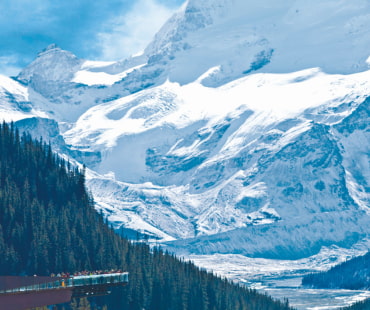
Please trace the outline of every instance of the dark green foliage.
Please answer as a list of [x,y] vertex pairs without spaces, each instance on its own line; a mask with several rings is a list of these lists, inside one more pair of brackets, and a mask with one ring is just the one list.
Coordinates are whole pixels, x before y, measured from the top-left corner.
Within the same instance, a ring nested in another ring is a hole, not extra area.
[[3,123],[0,127],[0,255],[0,275],[31,274],[47,275],[52,272],[72,272],[84,270],[119,269],[129,271],[129,286],[114,289],[111,295],[80,301],[74,301],[70,304],[58,306],[59,309],[73,309],[186,310],[248,310],[268,310],[289,309],[287,302],[278,302],[267,296],[215,276],[196,267],[193,263],[180,260],[158,248],[151,249],[146,243],[133,243],[116,235],[104,222],[103,218],[95,211],[92,199],[85,189],[85,179],[84,172],[72,167],[54,154],[49,146],[39,141],[35,141],[28,135],[20,136],[14,128]]
[[126,248],[121,245],[125,241],[118,240],[114,233],[104,224],[102,218],[95,211],[92,199],[85,189],[85,183],[84,173],[75,168],[68,168],[69,164],[54,154],[49,146],[39,141],[34,141],[27,133],[20,137],[17,131],[4,123],[0,128],[0,250],[3,258],[0,265],[0,275],[11,274],[48,275],[52,272],[71,272],[77,270],[86,270],[122,267],[122,257]]
[[353,305],[348,307],[342,308],[342,310],[370,310],[370,299],[366,299],[366,300],[359,302],[358,302]]
[[353,289],[370,289],[370,251],[366,255],[357,257],[333,267],[329,270],[325,272],[316,273],[305,276],[302,281],[302,285],[307,286],[318,288],[330,288]]
[[[254,290],[247,289],[228,280],[217,277],[210,273],[195,266],[192,262],[180,260],[157,248],[150,250],[149,246],[145,244],[137,244],[133,249],[128,251],[127,262],[130,274],[130,283],[124,290],[124,296],[129,297],[120,304],[125,309],[140,309],[167,310],[172,309],[177,310],[205,310],[228,309],[232,310],[253,309],[290,309],[286,302],[282,303],[274,301],[268,296],[259,294]],[[120,298],[114,293],[110,296],[109,301],[115,303],[114,298]]]

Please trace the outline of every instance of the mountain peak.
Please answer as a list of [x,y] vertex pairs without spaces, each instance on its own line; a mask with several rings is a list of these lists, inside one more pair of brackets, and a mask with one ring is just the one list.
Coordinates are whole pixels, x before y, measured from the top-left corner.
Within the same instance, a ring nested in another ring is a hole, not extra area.
[[64,52],[69,53],[75,57],[76,57],[75,55],[71,54],[71,53],[64,50],[57,45],[58,44],[52,43],[45,48],[40,51],[37,55],[37,57],[41,57],[45,55],[45,54],[52,53],[59,53]]
[[355,2],[341,1],[339,6],[335,0],[324,0],[313,6],[302,0],[292,1],[262,0],[258,2],[250,0],[207,0],[201,1],[189,0],[186,5],[169,20],[157,34],[145,51],[149,59],[159,60],[163,63],[171,63],[169,71],[169,79],[184,84],[197,80],[201,75],[207,79],[201,82],[206,86],[218,86],[253,72],[284,73],[319,67],[323,72],[346,74],[368,70],[367,60],[370,54],[368,47],[370,43],[370,22],[367,17],[370,13],[370,1],[360,0]]
[[18,79],[26,83],[37,80],[42,83],[52,81],[61,81],[59,82],[70,81],[73,77],[74,73],[79,69],[83,61],[79,59],[72,53],[62,49],[55,44],[51,44],[44,49],[38,54],[36,59],[18,74]]
[[60,48],[57,44],[53,43],[49,45],[41,51],[41,53],[46,52],[52,50],[59,49],[60,51]]

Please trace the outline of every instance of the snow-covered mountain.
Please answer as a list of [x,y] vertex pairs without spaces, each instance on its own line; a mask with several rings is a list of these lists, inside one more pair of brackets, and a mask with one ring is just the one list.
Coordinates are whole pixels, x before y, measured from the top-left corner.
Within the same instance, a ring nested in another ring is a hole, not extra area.
[[145,52],[154,62],[171,63],[168,74],[170,79],[182,83],[192,82],[203,74],[202,83],[207,86],[217,86],[252,72],[286,73],[319,66],[326,73],[351,73],[367,69],[369,27],[369,3],[365,0],[360,0],[355,2],[327,0],[314,4],[301,0],[263,0],[259,1],[227,0],[205,1],[190,0],[182,11],[172,17],[156,36]]
[[162,28],[142,54],[119,62],[106,63],[82,60],[54,45],[47,47],[16,79],[0,78],[1,116],[7,120],[14,119],[19,127],[51,141],[59,152],[87,165],[89,186],[98,205],[113,224],[125,234],[138,231],[167,244],[169,248],[184,253],[237,253],[251,256],[289,258],[302,257],[317,253],[321,247],[333,244],[348,247],[368,236],[370,229],[370,132],[370,73],[367,62],[370,55],[370,4],[367,0],[349,1],[325,0],[315,5],[301,0],[213,0],[189,1]]
[[[115,211],[111,219],[119,222],[124,214],[125,221],[135,227],[138,213],[148,223],[174,239],[187,239],[173,243],[178,247],[201,253],[237,251],[244,254],[270,256],[311,254],[322,246],[334,242],[350,244],[367,235],[369,224],[368,212],[369,144],[368,123],[369,101],[366,97],[369,87],[368,72],[347,76],[331,76],[312,71],[278,75],[253,75],[216,89],[194,84],[183,86],[170,83],[126,97],[111,104],[94,107],[81,117],[74,128],[64,134],[70,145],[89,145],[89,150],[101,151],[103,160],[94,168],[101,174],[113,171],[116,179],[127,181],[112,187],[106,185],[113,182],[108,176],[106,180],[92,179],[90,184],[105,203],[108,194],[112,200],[108,205],[123,205],[118,215]],[[311,78],[294,83],[306,74]],[[90,130],[88,124],[96,124]],[[274,99],[285,98],[279,102]],[[208,102],[212,102],[211,110]]]

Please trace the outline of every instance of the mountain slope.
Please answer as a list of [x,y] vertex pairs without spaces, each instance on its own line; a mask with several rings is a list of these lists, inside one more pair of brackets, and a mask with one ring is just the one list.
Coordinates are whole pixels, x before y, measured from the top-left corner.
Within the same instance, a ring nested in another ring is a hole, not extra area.
[[[196,253],[233,252],[254,256],[277,257],[300,257],[316,253],[322,245],[338,244],[348,247],[369,234],[369,111],[370,75],[367,62],[368,56],[370,3],[364,0],[354,2],[325,0],[314,6],[300,0],[279,1],[265,0],[259,2],[235,0],[190,1],[165,24],[142,54],[117,63],[87,62],[53,45],[39,55],[37,59],[19,74],[17,85],[28,92],[31,106],[59,124],[53,140],[59,151],[88,165],[88,182],[98,206],[121,233],[139,231],[159,241],[166,241],[171,249]],[[36,132],[48,135],[53,122],[27,120],[18,124],[21,129],[36,126]]]
[[0,75],[0,98],[1,102],[0,109],[1,121],[8,121],[22,119],[24,118],[37,116],[40,117],[45,117],[47,114],[41,110],[35,109],[32,103],[29,98],[29,94],[28,89],[19,83],[10,78]]
[[[63,135],[71,145],[89,145],[88,150],[102,151],[102,162],[94,167],[103,174],[113,170],[116,178],[140,184],[143,180],[152,182],[142,185],[119,183],[113,186],[114,178],[111,174],[103,182],[95,178],[88,183],[95,189],[96,198],[106,210],[114,213],[111,218],[119,227],[120,217],[125,219],[126,227],[135,229],[139,226],[146,232],[158,234],[158,229],[166,234],[163,238],[186,238],[220,233],[243,227],[234,234],[236,240],[251,230],[262,238],[257,248],[250,248],[251,240],[233,242],[223,241],[209,247],[204,245],[211,242],[207,237],[201,238],[198,247],[187,246],[187,241],[175,243],[198,253],[239,251],[249,255],[281,255],[287,247],[296,248],[285,252],[296,256],[312,254],[322,245],[341,242],[346,247],[368,234],[366,208],[368,199],[367,180],[368,133],[363,124],[368,124],[369,100],[365,99],[369,85],[363,82],[368,73],[349,76],[328,76],[314,70],[279,76],[261,75],[243,79],[214,91],[197,84],[190,84],[183,87],[170,83],[100,106],[96,106],[81,117],[74,128]],[[261,232],[266,228],[249,226],[274,223],[274,233],[278,234],[284,246],[263,241],[268,235]],[[348,139],[363,149],[360,154],[357,147],[344,147],[344,136],[335,128],[346,128],[350,128],[354,136]],[[302,240],[296,240],[291,244],[289,233],[283,234],[296,229],[302,229]],[[315,232],[303,228],[316,221],[333,224],[326,225]],[[136,225],[138,215],[150,226]],[[324,83],[328,86],[318,94],[316,85]],[[250,92],[262,81],[258,95]],[[274,92],[278,93],[284,100],[274,101]],[[359,129],[353,123],[352,118],[358,118]],[[350,170],[347,162],[351,159],[354,164]],[[122,205],[118,210],[109,206]],[[363,182],[362,188],[358,183],[357,178]],[[226,96],[230,105],[224,105]],[[88,142],[91,136],[95,146]],[[108,200],[102,198],[110,192]],[[362,200],[362,210],[358,204]],[[353,239],[352,233],[359,235]],[[276,246],[283,247],[278,252]]]

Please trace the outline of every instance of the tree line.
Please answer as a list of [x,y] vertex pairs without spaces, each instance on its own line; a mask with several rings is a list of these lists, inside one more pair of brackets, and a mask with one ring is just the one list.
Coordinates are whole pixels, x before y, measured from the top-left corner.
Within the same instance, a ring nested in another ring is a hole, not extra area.
[[370,299],[365,299],[367,300],[357,302],[351,306],[340,309],[342,310],[369,310],[370,308]]
[[364,255],[357,257],[337,265],[328,270],[324,272],[314,273],[307,275],[302,279],[302,285],[317,288],[328,288],[351,289],[355,290],[360,289],[370,289],[370,251]]

